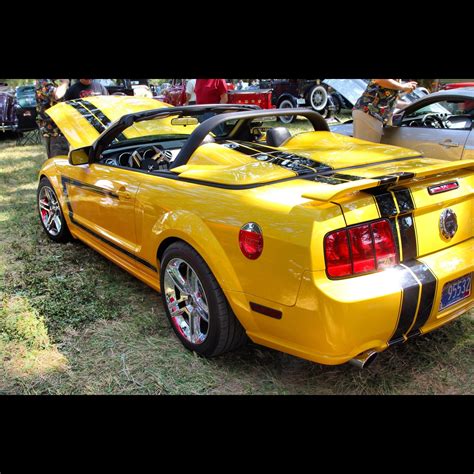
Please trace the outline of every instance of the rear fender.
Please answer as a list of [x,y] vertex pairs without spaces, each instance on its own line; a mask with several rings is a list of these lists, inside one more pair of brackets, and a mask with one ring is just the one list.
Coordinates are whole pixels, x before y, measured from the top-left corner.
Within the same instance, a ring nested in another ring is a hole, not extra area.
[[167,238],[177,238],[182,240],[194,248],[206,262],[222,288],[239,292],[243,291],[239,280],[227,255],[219,242],[207,224],[201,218],[189,211],[181,210],[175,212],[171,211],[165,214],[155,225],[152,230],[152,234],[156,240],[154,247],[157,253],[161,253],[162,249],[161,245]]

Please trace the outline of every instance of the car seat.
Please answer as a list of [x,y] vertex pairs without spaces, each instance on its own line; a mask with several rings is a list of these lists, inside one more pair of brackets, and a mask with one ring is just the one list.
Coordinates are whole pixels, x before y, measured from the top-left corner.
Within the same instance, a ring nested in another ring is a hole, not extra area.
[[266,145],[273,147],[278,147],[282,145],[290,138],[291,138],[291,134],[289,130],[285,127],[274,127],[267,130],[266,135]]

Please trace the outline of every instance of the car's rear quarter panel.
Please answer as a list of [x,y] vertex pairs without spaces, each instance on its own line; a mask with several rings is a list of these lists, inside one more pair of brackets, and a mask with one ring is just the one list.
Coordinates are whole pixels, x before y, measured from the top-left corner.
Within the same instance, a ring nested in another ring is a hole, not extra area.
[[[233,190],[187,183],[144,175],[137,197],[136,228],[142,246],[140,257],[150,261],[156,258],[156,253],[162,242],[171,237],[178,237],[188,242],[202,255],[224,289],[243,292],[249,295],[254,295],[289,306],[295,303],[303,272],[312,266],[312,259],[316,259],[324,268],[324,260],[321,249],[314,247],[311,242],[317,241],[331,227],[344,226],[344,220],[339,206],[329,203],[316,203],[304,199],[291,188],[300,186],[286,183],[243,190]],[[248,260],[241,252],[238,239],[240,229],[246,222],[256,222],[261,227],[264,237],[264,251],[257,260]]]

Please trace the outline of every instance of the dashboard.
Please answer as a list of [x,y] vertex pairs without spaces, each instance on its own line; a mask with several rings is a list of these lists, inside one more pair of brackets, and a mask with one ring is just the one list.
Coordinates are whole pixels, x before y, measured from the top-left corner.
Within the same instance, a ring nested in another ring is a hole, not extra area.
[[103,152],[101,157],[100,162],[111,166],[123,167],[143,170],[148,171],[166,171],[179,153],[187,138],[162,141],[153,143],[131,145],[111,148]]

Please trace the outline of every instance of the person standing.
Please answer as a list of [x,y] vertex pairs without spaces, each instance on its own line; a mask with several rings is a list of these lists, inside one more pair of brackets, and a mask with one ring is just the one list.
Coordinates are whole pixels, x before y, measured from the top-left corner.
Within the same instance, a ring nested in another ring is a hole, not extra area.
[[353,137],[365,140],[380,143],[383,133],[383,126],[390,122],[394,109],[406,107],[407,103],[399,100],[401,93],[410,93],[417,87],[417,83],[413,81],[402,83],[400,79],[371,79],[362,95],[355,104],[352,114],[353,118]]
[[196,95],[196,104],[217,104],[222,103],[224,104],[228,102],[227,85],[225,79],[197,79],[194,90]]
[[52,119],[46,114],[46,110],[63,100],[64,96],[69,85],[69,79],[37,79],[35,82],[35,93],[37,105],[36,108],[37,112],[36,119],[40,132],[42,135],[48,159],[54,156],[69,154],[69,144]]
[[79,79],[79,81],[68,88],[64,96],[64,100],[70,100],[84,98],[91,96],[102,95],[110,95],[104,85],[97,81],[92,79]]
[[186,95],[186,101],[185,105],[194,105],[196,104],[196,100],[195,89],[196,79],[189,79],[186,83],[186,91],[185,89]]
[[[195,87],[196,101],[197,104],[224,104],[228,103],[227,85],[225,79],[197,79]],[[198,117],[198,119],[201,123],[215,115],[215,112],[205,112]],[[221,124],[213,129],[213,133],[217,136],[224,134],[224,125]]]

